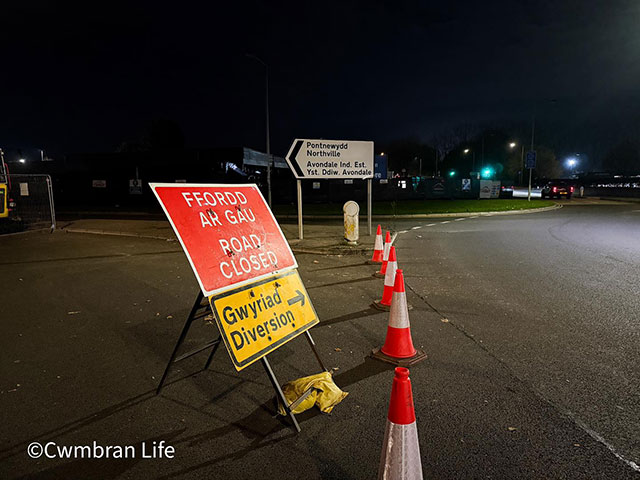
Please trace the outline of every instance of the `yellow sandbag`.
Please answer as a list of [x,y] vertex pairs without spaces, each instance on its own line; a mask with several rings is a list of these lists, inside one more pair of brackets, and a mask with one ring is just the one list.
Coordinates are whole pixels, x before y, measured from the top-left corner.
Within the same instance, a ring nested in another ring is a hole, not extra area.
[[[283,385],[282,389],[288,404],[293,404],[307,389],[313,389],[308,397],[299,404],[293,411],[294,415],[309,409],[315,405],[324,413],[330,413],[334,407],[344,399],[349,393],[343,392],[333,381],[331,374],[326,371],[321,373],[294,380]],[[281,404],[279,407],[279,414],[286,415],[284,409]]]

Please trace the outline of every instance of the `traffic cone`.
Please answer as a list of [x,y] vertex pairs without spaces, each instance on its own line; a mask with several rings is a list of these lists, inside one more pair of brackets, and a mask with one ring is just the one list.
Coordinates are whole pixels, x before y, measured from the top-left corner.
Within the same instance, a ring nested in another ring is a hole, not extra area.
[[380,270],[373,275],[378,278],[384,278],[386,273],[390,249],[391,245],[391,241],[390,232],[386,231],[385,240],[383,250],[383,262]]
[[391,246],[390,249],[384,281],[384,287],[382,299],[373,303],[375,307],[381,310],[388,311],[390,310],[393,293],[397,263],[395,248],[395,246]]
[[381,263],[383,258],[383,241],[382,236],[381,225],[379,224],[377,228],[376,236],[374,246],[374,250],[372,258],[368,263]]
[[381,348],[377,348],[373,350],[371,355],[375,358],[395,365],[404,366],[410,366],[426,358],[426,352],[415,348],[412,341],[404,281],[403,272],[401,269],[396,269],[395,282],[386,337],[384,344]]
[[378,476],[378,480],[423,480],[421,459],[411,383],[408,368],[396,367],[392,387],[384,440]]

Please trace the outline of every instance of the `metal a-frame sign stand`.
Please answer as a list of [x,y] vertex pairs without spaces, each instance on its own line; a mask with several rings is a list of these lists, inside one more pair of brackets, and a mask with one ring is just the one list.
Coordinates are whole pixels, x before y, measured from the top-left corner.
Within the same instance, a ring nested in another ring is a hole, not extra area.
[[[194,321],[202,319],[213,314],[208,299],[206,299],[201,291],[199,291],[169,360],[167,364],[162,377],[156,390],[156,395],[160,394],[164,386],[167,377],[172,366],[177,363],[210,348],[212,349],[204,366],[203,371],[208,369],[218,348],[222,342],[222,335],[219,333],[216,339],[206,344],[188,352],[178,355],[181,346],[185,340]],[[266,356],[261,358],[261,362],[272,385],[275,391],[277,399],[279,399],[291,421],[293,428],[298,432],[302,431],[293,411],[311,392],[311,389],[307,390],[300,397],[290,404],[288,403],[272,368]],[[305,330],[305,335],[321,369],[326,372],[327,370],[318,353],[313,339],[309,330]],[[277,400],[276,402],[276,412],[277,410]],[[202,300],[206,300],[205,304]]]
[[[297,262],[274,216],[257,186],[253,184],[184,184],[154,183],[150,186],[161,205],[193,269],[200,288],[156,390],[156,394],[161,393],[173,364],[210,349],[204,369],[208,369],[220,344],[224,344],[236,369],[240,370],[260,360],[276,394],[276,409],[279,400],[297,433],[301,430],[292,410],[310,394],[310,389],[292,403],[287,401],[267,357],[273,351],[304,332],[321,369],[326,371],[309,330],[320,321],[297,271]],[[208,315],[214,316],[219,333],[217,338],[188,352],[179,353],[194,322],[205,319]],[[226,316],[230,310],[245,314],[231,321]],[[247,316],[248,308],[253,315]]]

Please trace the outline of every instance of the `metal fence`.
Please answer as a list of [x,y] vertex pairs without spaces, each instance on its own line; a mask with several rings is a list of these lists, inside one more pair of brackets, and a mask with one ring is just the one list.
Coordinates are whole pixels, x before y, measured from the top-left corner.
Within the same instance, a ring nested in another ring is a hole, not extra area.
[[14,220],[18,221],[23,229],[27,229],[50,228],[52,232],[56,227],[55,212],[51,179],[49,175],[31,174],[9,174],[9,180],[10,186],[9,197],[15,204],[13,215]]

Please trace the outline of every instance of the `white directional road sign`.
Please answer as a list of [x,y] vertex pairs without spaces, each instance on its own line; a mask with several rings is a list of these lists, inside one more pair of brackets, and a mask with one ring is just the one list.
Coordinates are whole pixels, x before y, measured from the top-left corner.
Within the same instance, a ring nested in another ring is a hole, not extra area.
[[316,140],[308,139],[295,139],[286,157],[287,161],[297,179],[337,178],[374,178],[374,143],[369,141]]

